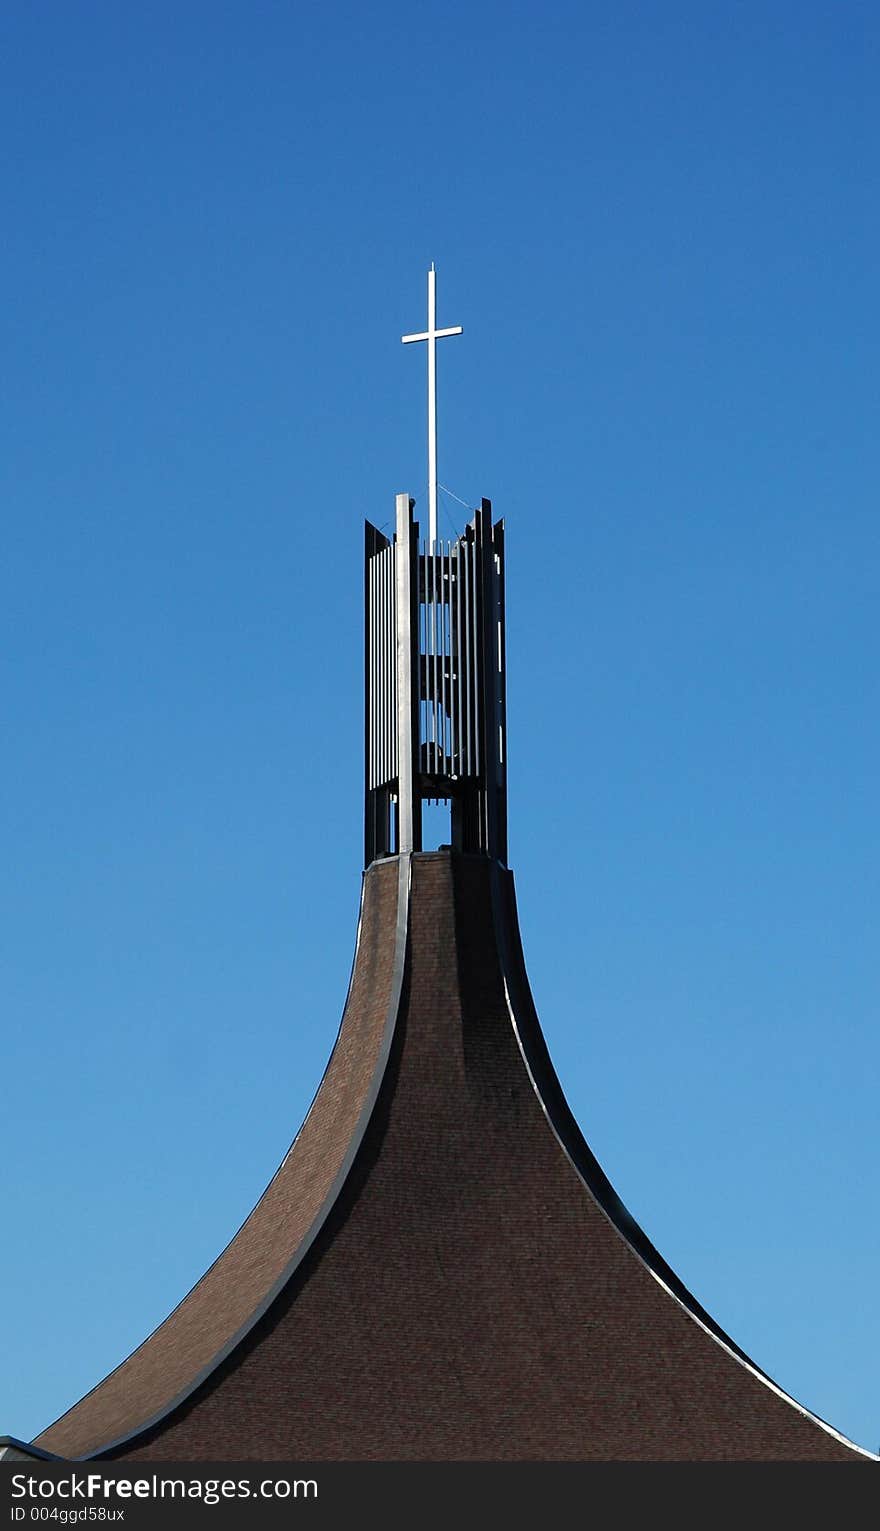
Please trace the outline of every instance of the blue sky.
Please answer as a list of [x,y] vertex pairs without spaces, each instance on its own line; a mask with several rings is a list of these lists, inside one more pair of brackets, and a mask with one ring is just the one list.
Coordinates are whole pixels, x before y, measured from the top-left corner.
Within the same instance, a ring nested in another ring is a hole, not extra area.
[[[486,494],[507,523],[511,852],[533,991],[574,1114],[628,1206],[706,1307],[783,1387],[867,1447],[880,1444],[878,906],[878,125],[880,14],[860,2],[470,4],[63,4],[9,2],[0,17],[0,124],[4,201],[0,270],[3,707],[0,965],[4,1073],[0,1137],[6,1194],[0,1432],[35,1434],[137,1344],[216,1256],[269,1178],[305,1113],[338,1027],[353,946],[361,866],[361,520],[389,521],[398,490],[425,500],[423,351],[398,339],[423,325],[426,266],[438,263],[439,321],[466,331],[440,348],[440,480],[470,505]],[[467,512],[447,495],[440,530],[458,531]]]

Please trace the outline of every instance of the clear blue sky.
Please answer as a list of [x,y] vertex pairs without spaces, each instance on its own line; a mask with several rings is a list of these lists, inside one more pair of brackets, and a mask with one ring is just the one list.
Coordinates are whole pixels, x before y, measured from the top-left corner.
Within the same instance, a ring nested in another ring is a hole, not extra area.
[[[0,769],[3,1239],[0,1432],[34,1434],[140,1342],[212,1260],[270,1177],[306,1111],[338,1027],[353,946],[361,869],[361,519],[389,520],[397,490],[424,498],[424,353],[398,337],[423,325],[425,268],[438,263],[439,321],[466,329],[440,349],[440,479],[468,504],[488,495],[508,525],[510,841],[532,983],[553,1056],[575,1114],[621,1195],[699,1299],[782,1386],[865,1446],[880,1444],[880,1234],[878,884],[878,102],[880,10],[854,0],[520,4],[112,3],[8,0],[0,16],[3,689]],[[466,515],[447,497],[446,533]]]

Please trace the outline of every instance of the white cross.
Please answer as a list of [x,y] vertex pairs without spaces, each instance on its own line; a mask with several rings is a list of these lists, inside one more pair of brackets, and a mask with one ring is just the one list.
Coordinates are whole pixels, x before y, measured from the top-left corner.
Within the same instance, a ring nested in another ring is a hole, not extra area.
[[464,333],[461,326],[441,329],[436,329],[436,272],[432,261],[428,276],[428,327],[426,332],[402,336],[402,344],[426,340],[428,361],[428,482],[429,504],[429,552],[433,553],[437,539],[437,414],[436,391],[436,343],[437,339]]

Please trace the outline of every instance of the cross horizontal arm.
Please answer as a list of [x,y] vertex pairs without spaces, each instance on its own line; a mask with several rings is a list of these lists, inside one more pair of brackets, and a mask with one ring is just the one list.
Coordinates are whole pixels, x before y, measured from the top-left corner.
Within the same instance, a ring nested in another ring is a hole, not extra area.
[[432,334],[435,339],[464,333],[462,326],[442,329],[416,334],[405,335],[401,337],[402,343],[407,343],[431,340]]

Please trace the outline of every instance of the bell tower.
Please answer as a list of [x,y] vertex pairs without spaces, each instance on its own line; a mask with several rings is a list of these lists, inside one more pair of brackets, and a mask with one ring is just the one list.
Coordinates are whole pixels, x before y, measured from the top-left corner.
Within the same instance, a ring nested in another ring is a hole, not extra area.
[[422,849],[422,803],[443,800],[451,806],[451,843],[454,849],[483,854],[507,865],[505,711],[504,522],[493,523],[490,501],[484,499],[463,534],[453,541],[420,540],[412,499],[404,493],[396,497],[396,532],[390,540],[367,521],[365,533],[365,867],[380,857]]
[[422,851],[422,806],[427,802],[450,805],[452,849],[484,854],[506,866],[507,857],[505,710],[504,522],[493,523],[490,502],[484,498],[462,535],[449,542],[438,538],[437,340],[463,333],[461,325],[438,329],[436,319],[436,274],[433,262],[427,274],[427,330],[402,336],[402,343],[427,343],[427,530],[423,541],[414,514],[415,503],[406,493],[396,496],[395,531],[390,539],[368,521],[365,533],[365,868],[384,856]]

